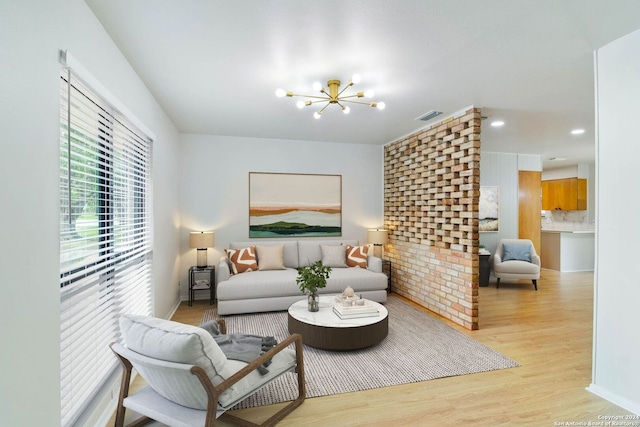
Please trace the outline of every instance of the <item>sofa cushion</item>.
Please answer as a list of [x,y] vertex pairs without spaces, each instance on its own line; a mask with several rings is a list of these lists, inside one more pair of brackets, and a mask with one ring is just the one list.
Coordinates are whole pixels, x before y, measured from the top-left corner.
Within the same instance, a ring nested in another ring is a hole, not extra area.
[[302,240],[298,242],[299,260],[300,267],[309,266],[317,261],[322,260],[322,254],[320,245],[358,245],[358,240],[317,240],[311,239],[309,240]]
[[347,268],[346,259],[346,245],[320,245],[322,256],[322,264],[329,267],[334,268]]
[[219,283],[217,289],[217,296],[219,300],[227,300],[265,298],[296,295],[300,295],[301,300],[305,295],[300,291],[296,283],[297,270],[293,269],[282,270],[260,271],[255,274],[249,274],[232,276],[225,282]]
[[286,268],[284,264],[284,244],[271,246],[265,246],[257,245],[256,248],[257,261],[259,270],[263,271],[268,270],[281,270]]
[[383,273],[375,273],[368,269],[354,268],[333,269],[327,282],[327,286],[319,290],[319,293],[324,294],[342,293],[347,286],[350,286],[358,295],[362,292],[366,291],[383,290],[387,289],[388,281],[387,276]]
[[[260,242],[260,246],[271,246],[284,245],[284,264],[286,268],[299,268],[298,253],[298,241],[274,241],[268,240],[263,242]],[[256,242],[232,242],[229,244],[229,248],[234,249],[238,249],[253,245],[256,245]]]
[[234,274],[238,274],[250,271],[254,271],[258,270],[258,266],[255,254],[255,245],[240,249],[225,249],[228,259],[230,260],[232,269]]
[[[294,268],[284,270],[260,271],[256,273],[231,276],[227,281],[218,284],[217,295],[219,301],[284,297],[297,296],[301,299],[305,298],[304,294],[300,291],[295,281],[298,273]],[[318,290],[322,294],[339,294],[348,286],[352,287],[357,294],[364,291],[386,290],[388,281],[387,276],[382,273],[375,273],[368,269],[352,268],[338,268],[333,270],[327,282],[327,286]]]
[[531,253],[531,244],[511,244],[503,243],[503,254],[502,261],[508,261],[512,260],[521,261],[531,262],[530,251]]
[[494,273],[501,274],[529,275],[535,275],[540,273],[540,267],[533,263],[524,261],[516,260],[510,260],[508,261],[494,264]]
[[346,245],[346,264],[348,267],[352,267],[367,268],[367,256],[369,248],[369,245],[360,246]]

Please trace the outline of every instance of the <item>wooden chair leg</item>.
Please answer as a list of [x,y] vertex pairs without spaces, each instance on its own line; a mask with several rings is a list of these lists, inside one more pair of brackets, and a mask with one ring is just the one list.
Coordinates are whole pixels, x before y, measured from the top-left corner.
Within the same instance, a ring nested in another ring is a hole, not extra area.
[[123,368],[120,391],[118,399],[115,423],[115,427],[120,427],[124,426],[124,420],[126,408],[123,405],[123,400],[128,396],[132,367],[131,363],[126,359],[114,351]]
[[532,279],[533,284],[536,291],[537,291],[537,281],[536,279]]
[[500,278],[497,278],[496,287],[499,288],[500,280]]

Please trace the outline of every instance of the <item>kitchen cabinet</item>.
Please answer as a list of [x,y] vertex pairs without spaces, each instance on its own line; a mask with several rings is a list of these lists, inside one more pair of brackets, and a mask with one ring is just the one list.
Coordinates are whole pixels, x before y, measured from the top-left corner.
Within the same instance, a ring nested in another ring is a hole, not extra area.
[[542,181],[542,210],[587,210],[587,180],[580,178],[568,178],[546,181]]

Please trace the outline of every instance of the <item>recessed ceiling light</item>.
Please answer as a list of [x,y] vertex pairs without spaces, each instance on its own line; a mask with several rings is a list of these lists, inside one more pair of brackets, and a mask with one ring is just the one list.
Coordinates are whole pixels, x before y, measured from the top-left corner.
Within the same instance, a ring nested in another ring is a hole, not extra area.
[[498,121],[500,120],[496,121],[495,121],[491,123],[491,126],[494,127],[500,127],[504,125],[506,123],[503,121]]
[[571,131],[571,134],[575,135],[579,135],[584,133],[586,131],[583,129],[575,129]]
[[558,157],[552,157],[554,158],[549,158],[550,161],[562,161],[566,160],[566,158]]

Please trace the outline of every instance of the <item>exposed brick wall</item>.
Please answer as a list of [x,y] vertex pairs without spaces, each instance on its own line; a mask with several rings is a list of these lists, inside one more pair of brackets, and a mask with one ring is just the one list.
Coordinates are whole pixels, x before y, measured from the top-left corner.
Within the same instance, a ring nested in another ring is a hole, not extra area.
[[395,292],[469,329],[478,329],[478,289],[479,267],[478,244],[478,209],[480,186],[480,143],[481,113],[479,108],[471,108],[455,117],[448,118],[428,129],[423,130],[387,145],[384,158],[385,184],[385,226],[390,232],[385,255],[393,264],[393,288]]

